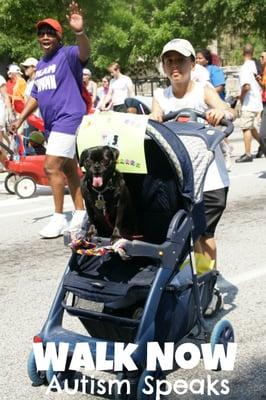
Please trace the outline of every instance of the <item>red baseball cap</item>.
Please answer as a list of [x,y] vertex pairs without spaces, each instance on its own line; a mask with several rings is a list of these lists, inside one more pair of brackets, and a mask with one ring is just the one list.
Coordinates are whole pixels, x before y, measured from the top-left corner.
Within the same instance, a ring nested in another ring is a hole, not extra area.
[[44,25],[48,25],[52,27],[58,34],[58,35],[61,39],[63,34],[63,29],[61,25],[57,20],[50,18],[46,18],[46,19],[39,21],[36,25],[37,28],[39,28]]

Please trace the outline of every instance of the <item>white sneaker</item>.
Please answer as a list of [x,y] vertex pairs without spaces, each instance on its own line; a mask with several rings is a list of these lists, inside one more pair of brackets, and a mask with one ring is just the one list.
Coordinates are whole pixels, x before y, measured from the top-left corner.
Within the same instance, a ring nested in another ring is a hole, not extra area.
[[40,236],[44,238],[55,238],[60,236],[63,235],[64,230],[66,230],[68,226],[68,223],[65,215],[60,213],[55,213],[51,218],[49,223],[39,232]]
[[68,228],[69,231],[72,232],[76,231],[81,230],[83,225],[84,219],[87,214],[85,210],[75,210],[72,217],[71,221]]

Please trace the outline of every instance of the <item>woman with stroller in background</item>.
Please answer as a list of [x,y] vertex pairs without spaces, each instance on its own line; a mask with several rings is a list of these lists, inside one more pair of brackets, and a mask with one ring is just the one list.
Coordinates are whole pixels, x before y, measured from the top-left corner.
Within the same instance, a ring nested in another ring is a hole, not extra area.
[[[151,118],[161,122],[164,114],[184,108],[191,108],[200,111],[206,112],[206,118],[209,124],[214,125],[218,125],[222,118],[230,119],[234,119],[236,113],[219,96],[216,91],[207,84],[202,82],[196,82],[191,80],[191,72],[195,64],[196,55],[194,49],[189,41],[182,39],[173,39],[165,45],[161,54],[161,59],[164,71],[172,84],[164,89],[158,87],[154,94]],[[214,239],[216,227],[225,209],[229,185],[229,179],[223,156],[219,145],[215,152],[215,158],[208,170],[205,181],[204,188],[204,206],[206,221],[206,227],[197,241],[195,245],[195,251],[202,254],[217,268],[217,254],[215,238]],[[210,314],[216,310],[218,302],[218,296],[215,294],[207,312]]]

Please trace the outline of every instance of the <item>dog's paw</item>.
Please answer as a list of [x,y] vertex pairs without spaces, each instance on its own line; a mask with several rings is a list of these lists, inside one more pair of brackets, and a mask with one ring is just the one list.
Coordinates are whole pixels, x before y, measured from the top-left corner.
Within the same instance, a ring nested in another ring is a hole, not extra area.
[[118,253],[120,257],[124,260],[127,260],[131,258],[131,257],[127,255],[125,250],[124,248],[127,241],[126,239],[121,238],[115,242],[112,247],[115,253]]

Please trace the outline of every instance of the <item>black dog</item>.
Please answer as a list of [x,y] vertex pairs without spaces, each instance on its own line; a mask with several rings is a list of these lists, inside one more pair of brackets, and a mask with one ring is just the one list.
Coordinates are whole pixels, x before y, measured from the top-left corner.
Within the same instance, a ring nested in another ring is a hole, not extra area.
[[111,242],[113,243],[120,238],[122,234],[126,235],[135,233],[135,214],[133,208],[130,194],[121,173],[116,170],[116,163],[119,153],[117,149],[107,146],[100,146],[84,150],[81,155],[79,163],[81,167],[84,167],[86,171],[81,185],[82,194],[84,199],[90,223],[90,228],[88,234],[90,239],[96,234],[111,237]]

